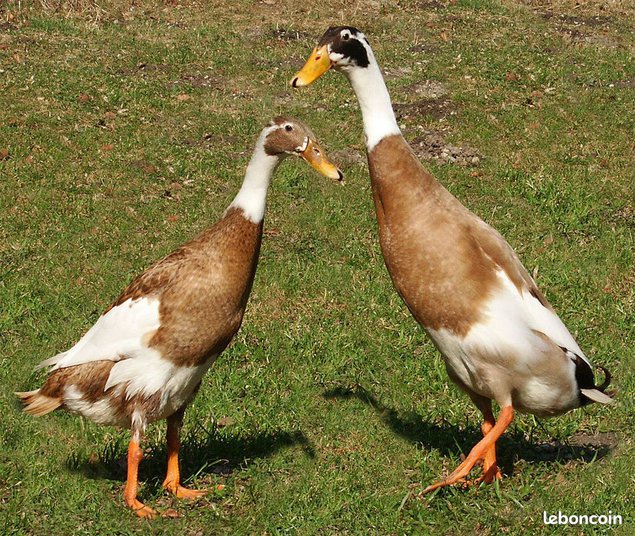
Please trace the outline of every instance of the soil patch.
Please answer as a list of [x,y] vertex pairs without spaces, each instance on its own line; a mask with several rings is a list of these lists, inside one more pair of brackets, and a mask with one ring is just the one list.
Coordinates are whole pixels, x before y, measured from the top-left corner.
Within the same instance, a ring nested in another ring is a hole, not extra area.
[[412,53],[432,53],[438,51],[438,45],[432,44],[426,44],[422,43],[418,44],[412,46],[408,48],[408,51]]
[[613,82],[612,85],[617,88],[635,88],[635,78],[631,79],[618,81]]
[[329,157],[332,161],[338,165],[345,166],[349,166],[362,164],[366,164],[366,157],[365,152],[356,151],[352,149],[342,149],[342,150],[331,152],[329,153]]
[[454,164],[462,166],[478,166],[483,158],[481,153],[475,148],[465,145],[458,145],[448,144],[445,140],[445,135],[443,131],[427,131],[422,135],[415,138],[409,143],[418,157],[424,160],[431,160],[443,163]]
[[563,5],[556,5],[552,2],[541,0],[524,0],[525,4],[533,8],[534,12],[543,19],[552,23],[556,31],[567,40],[577,43],[602,45],[611,48],[617,48],[620,44],[617,38],[606,34],[612,30],[617,18],[606,14],[598,14],[597,11],[593,12],[571,14],[570,10],[574,7]]
[[165,64],[149,64],[145,62],[140,62],[133,68],[118,69],[116,72],[117,74],[127,76],[143,76],[149,73],[167,73],[173,70],[172,66]]
[[209,75],[193,74],[184,74],[178,79],[166,85],[170,89],[186,86],[197,88],[210,88],[219,89],[224,86],[224,81],[221,77]]
[[613,217],[614,219],[623,222],[627,226],[635,228],[635,210],[631,204],[628,204],[618,211],[614,213]]
[[613,432],[590,434],[580,432],[573,435],[569,438],[568,443],[573,446],[584,447],[603,448],[614,449],[619,444],[617,434]]
[[446,9],[450,2],[443,2],[435,0],[424,0],[415,3],[418,10],[433,10]]
[[427,116],[438,120],[446,117],[451,114],[455,113],[456,108],[452,102],[446,98],[440,97],[438,98],[424,99],[411,103],[395,103],[393,107],[398,121],[413,121],[419,116]]
[[398,66],[396,67],[388,67],[383,69],[383,75],[386,80],[400,79],[412,73],[412,68],[407,66]]
[[533,445],[526,459],[541,461],[553,461],[557,460],[564,461],[583,461],[587,463],[595,459],[599,459],[604,457],[614,450],[618,444],[617,434],[611,432],[607,433],[589,434],[580,432],[573,435],[566,442],[552,441]]
[[589,28],[606,27],[612,22],[612,18],[605,16],[597,16],[589,17],[575,16],[542,11],[539,15],[546,20],[554,20],[557,25],[562,26],[589,27]]
[[217,148],[221,146],[231,146],[236,145],[242,140],[238,136],[227,134],[210,134],[212,133],[203,135],[199,138],[186,138],[181,143],[186,146],[193,147]]
[[437,99],[448,94],[448,90],[442,83],[434,80],[426,80],[424,81],[415,83],[399,90],[399,94],[415,95],[420,99]]
[[283,41],[300,41],[315,40],[315,36],[303,31],[299,30],[295,30],[291,28],[279,27],[272,30],[270,34],[273,38]]

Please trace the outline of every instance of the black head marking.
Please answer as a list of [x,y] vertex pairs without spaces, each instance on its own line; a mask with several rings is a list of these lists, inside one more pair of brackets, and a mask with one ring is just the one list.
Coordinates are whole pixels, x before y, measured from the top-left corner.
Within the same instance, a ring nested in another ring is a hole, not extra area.
[[[359,30],[351,26],[338,26],[336,27],[330,27],[324,34],[318,43],[318,47],[329,44],[333,52],[340,54],[352,60],[357,66],[365,68],[370,64],[366,49],[359,39],[363,38],[368,45],[368,42]],[[342,35],[343,30],[347,30],[345,39]]]

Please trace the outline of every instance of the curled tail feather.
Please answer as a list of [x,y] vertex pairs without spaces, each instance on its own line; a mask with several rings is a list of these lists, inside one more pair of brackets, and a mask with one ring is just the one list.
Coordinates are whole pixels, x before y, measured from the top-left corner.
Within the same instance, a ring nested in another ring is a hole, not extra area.
[[600,366],[604,373],[605,379],[601,385],[590,388],[581,388],[580,391],[585,397],[592,401],[604,404],[610,404],[615,403],[612,394],[605,392],[611,381],[611,374],[605,367]]
[[29,414],[35,416],[42,416],[56,409],[62,405],[62,399],[47,396],[40,393],[40,389],[37,390],[25,392],[16,392],[14,393],[24,405],[24,411]]

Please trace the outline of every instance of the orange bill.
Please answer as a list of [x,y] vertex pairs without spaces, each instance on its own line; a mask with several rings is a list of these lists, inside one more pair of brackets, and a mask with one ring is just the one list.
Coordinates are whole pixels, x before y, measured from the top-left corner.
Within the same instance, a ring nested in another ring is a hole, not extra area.
[[293,87],[300,87],[309,85],[316,80],[323,74],[330,69],[331,63],[328,52],[327,45],[323,45],[322,47],[314,49],[304,66],[295,76],[290,82]]
[[341,181],[343,180],[343,173],[334,164],[329,161],[315,141],[308,138],[306,148],[298,154],[315,169],[324,176]]

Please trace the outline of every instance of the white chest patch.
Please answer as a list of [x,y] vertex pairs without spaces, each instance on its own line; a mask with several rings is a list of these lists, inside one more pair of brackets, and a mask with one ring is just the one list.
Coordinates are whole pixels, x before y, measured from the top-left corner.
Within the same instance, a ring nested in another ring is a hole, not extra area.
[[433,341],[443,356],[450,374],[454,375],[459,382],[473,390],[478,392],[483,387],[478,380],[479,377],[477,367],[464,346],[466,340],[445,329],[436,330],[428,329],[427,331]]
[[161,415],[157,418],[163,418],[170,415],[182,407],[185,403],[189,401],[196,387],[215,360],[217,356],[212,356],[204,363],[198,366],[192,367],[178,367],[167,382],[162,392],[161,405]]
[[[189,402],[197,385],[217,357],[213,356],[201,365],[192,367],[179,367],[159,357],[151,363],[149,359],[141,360],[130,359],[118,362],[113,368],[105,389],[114,388],[99,400],[91,402],[84,399],[84,393],[75,385],[66,386],[64,393],[64,403],[68,410],[79,414],[100,424],[124,426],[129,426],[131,420],[139,427],[145,426],[145,423],[166,418]],[[128,400],[138,395],[142,397],[141,403],[118,415],[114,410],[111,399],[122,397]],[[148,407],[144,406],[143,399],[151,397],[159,392],[158,406]]]

